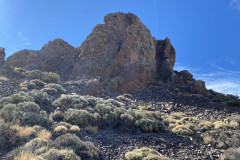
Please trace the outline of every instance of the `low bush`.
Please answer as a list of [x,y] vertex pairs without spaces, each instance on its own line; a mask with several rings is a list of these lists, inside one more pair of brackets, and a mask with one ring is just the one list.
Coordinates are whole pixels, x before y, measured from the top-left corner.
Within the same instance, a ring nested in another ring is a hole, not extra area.
[[98,158],[99,154],[99,150],[95,147],[93,143],[89,142],[84,142],[79,139],[76,135],[68,133],[58,137],[54,142],[54,147],[58,149],[60,149],[62,148],[75,150],[76,154],[81,157],[82,160],[94,159]]
[[18,120],[19,116],[19,114],[17,110],[17,108],[15,104],[6,104],[8,105],[4,105],[4,106],[0,111],[0,115],[1,119],[2,119],[6,122],[12,122]]
[[125,158],[128,160],[156,160],[154,159],[159,160],[169,160],[169,159],[165,157],[160,153],[155,150],[145,147],[142,148],[133,150],[134,151],[130,151],[125,154]]
[[39,105],[35,104],[37,103],[31,102],[22,102],[17,105],[19,111],[26,112],[33,112],[37,113],[40,109]]
[[76,108],[80,107],[82,108],[86,107],[89,103],[88,102],[85,98],[78,95],[65,95],[63,96],[58,99],[54,101],[52,105],[57,108],[58,107],[62,109],[63,110],[67,110],[69,108]]
[[190,125],[178,125],[172,129],[172,132],[177,133],[183,135],[193,135],[194,133],[194,131],[192,130]]
[[7,123],[0,122],[0,152],[6,151],[11,149],[15,147],[16,147],[16,145],[20,142],[21,138],[19,135],[19,133],[17,129],[13,127],[12,126],[11,124]]
[[71,150],[64,149],[58,150],[54,148],[49,149],[46,153],[45,153],[41,155],[44,159],[52,160],[54,159],[69,160],[80,160],[82,159],[78,156]]
[[58,93],[66,93],[66,91],[60,84],[50,83],[48,84],[47,84],[43,87],[46,88],[52,88],[56,89]]
[[40,91],[48,93],[50,95],[54,95],[58,93],[56,89],[54,88],[44,88],[40,90]]
[[165,126],[159,118],[160,116],[158,112],[146,111],[133,109],[131,110],[127,110],[123,115],[122,113],[120,117],[121,119],[121,126],[123,130],[127,131],[134,132],[139,130],[143,132],[162,132],[166,130],[166,128]]
[[65,113],[64,120],[68,122],[70,122],[76,124],[80,126],[84,126],[97,124],[98,120],[100,119],[99,115],[95,114],[95,115],[88,112],[88,111],[80,109],[81,110],[75,109],[70,109],[72,108],[68,109]]
[[34,100],[34,102],[40,105],[43,105],[48,103],[49,101],[48,96],[46,92],[44,92],[37,90],[33,90],[29,92],[28,91],[28,95],[32,97]]
[[11,95],[12,96],[5,97],[1,99],[0,100],[0,110],[4,105],[9,104],[17,104],[22,102],[33,101],[34,101],[34,99],[26,93],[24,92],[19,92],[19,93]]
[[80,132],[80,128],[76,125],[72,125],[74,126],[71,126],[70,131],[71,133],[75,133],[76,134]]
[[59,135],[63,135],[63,134],[67,133],[68,129],[64,126],[58,126],[54,128],[54,135],[59,136]]
[[30,71],[26,71],[25,73],[28,78],[33,79],[38,79],[44,82],[49,83],[60,83],[60,76],[58,74],[50,72],[42,72],[38,70],[34,70]]
[[24,150],[30,151],[36,155],[39,155],[46,152],[48,149],[49,151],[49,146],[50,146],[52,142],[50,140],[43,138],[37,138],[33,139],[26,143],[21,149]]

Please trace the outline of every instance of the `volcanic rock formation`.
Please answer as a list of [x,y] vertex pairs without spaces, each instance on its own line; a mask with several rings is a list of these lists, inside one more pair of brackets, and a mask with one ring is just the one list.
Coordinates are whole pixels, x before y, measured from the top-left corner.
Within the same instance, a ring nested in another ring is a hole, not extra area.
[[[75,48],[59,38],[46,44],[40,51],[23,50],[14,54],[7,59],[7,64],[11,66],[24,68],[30,70],[36,69],[44,71],[49,71],[58,73],[65,80],[75,80],[79,85],[84,82],[84,85],[94,86],[98,86],[97,91],[105,89],[111,92],[128,93],[134,92],[147,87],[154,82],[164,82],[164,84],[180,86],[192,93],[206,94],[206,90],[204,82],[195,80],[189,72],[185,71],[178,72],[173,70],[176,57],[176,53],[169,39],[161,40],[157,40],[153,37],[148,29],[137,16],[131,13],[119,13],[109,14],[104,18],[104,23],[96,25],[92,32],[82,44],[77,48]],[[86,83],[88,79],[95,84]]]
[[5,49],[0,47],[0,63],[4,62],[5,60]]

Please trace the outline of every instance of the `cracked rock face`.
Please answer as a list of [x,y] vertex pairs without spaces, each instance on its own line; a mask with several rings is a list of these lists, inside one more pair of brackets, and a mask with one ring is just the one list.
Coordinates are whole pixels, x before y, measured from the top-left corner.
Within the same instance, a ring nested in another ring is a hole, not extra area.
[[5,53],[5,49],[0,47],[0,63],[5,61],[5,55],[6,57]]
[[156,66],[157,79],[161,80],[165,82],[167,82],[172,81],[173,73],[174,75],[173,69],[175,62],[176,57],[176,53],[175,50],[171,44],[170,39],[166,38],[164,39],[166,40],[157,40],[156,43],[156,58],[157,68]]
[[87,74],[100,77],[110,91],[131,92],[137,89],[148,86],[154,77],[155,67],[155,46],[154,39],[151,35],[150,31],[143,24],[138,17],[130,13],[126,14],[122,13],[116,13],[112,14],[108,14],[104,19],[104,24],[98,25],[94,28],[92,33],[87,38],[78,49],[80,58],[74,69],[73,73],[78,75]]

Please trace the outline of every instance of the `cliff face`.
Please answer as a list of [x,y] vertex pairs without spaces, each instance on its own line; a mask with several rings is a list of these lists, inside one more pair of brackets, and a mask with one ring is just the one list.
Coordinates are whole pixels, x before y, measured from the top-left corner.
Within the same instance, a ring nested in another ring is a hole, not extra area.
[[83,74],[94,76],[99,76],[103,82],[104,82],[108,89],[114,92],[118,91],[123,92],[131,92],[137,89],[145,87],[154,79],[155,65],[155,46],[154,39],[151,35],[150,31],[144,26],[138,17],[133,14],[116,13],[107,15],[104,19],[104,24],[96,26],[93,31],[82,44],[82,45],[78,47],[80,57],[74,69],[73,73],[73,77]]
[[[96,25],[92,32],[82,44],[77,49],[60,39],[48,42],[40,51],[23,50],[14,54],[7,59],[7,64],[16,67],[20,67],[31,70],[34,69],[38,69],[44,71],[49,71],[58,73],[65,80],[76,80],[80,83],[81,79],[95,79],[98,89],[105,89],[112,92],[129,93],[134,92],[147,87],[153,82],[160,81],[169,84],[179,86],[184,86],[190,91],[204,94],[206,89],[204,83],[195,80],[189,72],[177,72],[173,70],[176,57],[176,53],[169,39],[161,40],[157,40],[153,37],[148,29],[137,16],[131,13],[115,13],[104,16],[104,23]],[[196,87],[200,87],[202,89],[196,89]],[[87,83],[83,85],[89,85]]]

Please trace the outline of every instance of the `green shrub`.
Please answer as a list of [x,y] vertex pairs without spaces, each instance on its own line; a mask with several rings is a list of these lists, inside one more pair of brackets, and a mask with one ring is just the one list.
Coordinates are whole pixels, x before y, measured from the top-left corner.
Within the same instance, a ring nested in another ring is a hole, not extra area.
[[38,79],[44,82],[49,83],[60,83],[60,76],[58,74],[50,72],[42,72],[38,70],[34,70],[30,71],[26,71],[26,74],[28,78],[33,79]]
[[44,159],[48,159],[48,160],[52,159],[56,159],[57,157],[57,159],[66,160],[81,160],[81,158],[75,154],[72,150],[68,150],[64,149],[58,150],[54,148],[49,149],[46,153],[45,153],[41,155]]
[[49,118],[56,121],[60,121],[63,120],[64,116],[62,112],[60,111],[56,111],[56,110],[52,113],[51,113],[49,117],[51,117]]
[[46,83],[38,79],[33,79],[35,80],[32,80],[31,79],[30,84],[34,85],[37,89],[40,89],[44,87],[45,84],[46,86]]
[[89,104],[87,100],[84,98],[80,96],[76,95],[65,95],[63,96],[58,99],[54,101],[52,105],[57,108],[58,107],[64,110],[68,109],[69,108],[83,108],[87,106]]
[[0,111],[0,115],[1,119],[2,119],[6,122],[11,122],[16,121],[19,116],[18,117],[18,113],[17,108],[15,104],[6,104],[8,105],[4,105],[4,106]]
[[131,132],[135,132],[135,131],[139,130],[143,132],[161,132],[166,130],[166,128],[162,122],[158,117],[160,117],[159,113],[150,111],[139,110],[133,109],[134,110],[129,110],[120,116],[121,120],[121,126],[123,130]]
[[144,119],[137,120],[135,123],[136,127],[140,128],[140,130],[147,133],[158,132],[164,131],[166,129],[164,125],[161,121],[155,119],[151,120],[153,119],[148,119],[142,118]]
[[113,99],[109,99],[105,101],[106,106],[107,105],[111,105],[119,107],[121,107],[121,104],[117,101]]
[[155,150],[145,147],[142,148],[133,150],[133,151],[128,152],[125,154],[125,158],[128,160],[169,160],[169,159],[165,157],[160,153]]
[[99,117],[99,115],[95,114],[95,115],[88,112],[88,111],[80,109],[81,110],[75,109],[70,109],[72,108],[68,109],[65,113],[64,118],[65,121],[70,122],[81,126],[94,125],[97,121],[98,123]]
[[58,137],[54,142],[54,147],[58,149],[64,148],[67,149],[71,149],[75,150],[76,154],[81,157],[82,160],[95,159],[93,158],[97,159],[99,155],[99,150],[95,147],[93,143],[89,142],[84,142],[79,139],[76,135],[68,133]]
[[37,113],[31,112],[23,112],[22,114],[22,118],[20,120],[20,124],[23,125],[28,125],[33,126],[35,125],[48,126],[49,122],[47,115]]
[[37,90],[33,90],[29,92],[28,91],[28,95],[32,97],[34,100],[34,102],[40,105],[43,105],[49,102],[48,96],[46,92],[44,92]]
[[35,104],[37,103],[31,102],[21,102],[23,103],[19,103],[17,106],[19,111],[26,112],[38,112],[40,108],[39,105]]
[[32,152],[37,155],[39,155],[47,151],[48,151],[49,147],[50,146],[52,142],[50,140],[42,138],[37,138],[33,139],[26,143],[22,148],[22,150],[27,150]]
[[43,92],[45,92],[51,95],[53,95],[57,94],[57,90],[54,88],[44,88],[40,90]]
[[0,152],[6,151],[11,149],[15,147],[19,143],[21,138],[20,137],[17,129],[13,128],[12,127],[9,123],[6,123],[0,122]]
[[66,93],[66,91],[60,84],[50,83],[48,84],[47,84],[43,87],[46,88],[52,88],[56,89],[58,93]]
[[124,112],[123,109],[119,108],[114,105],[115,106],[110,106],[103,104],[97,104],[94,111],[96,113],[99,115],[100,115],[100,121],[98,122],[98,126],[101,128],[103,128],[111,126],[119,120],[120,120],[120,115]]
[[33,98],[29,96],[24,92],[19,92],[19,93],[11,95],[12,96],[5,97],[1,99],[0,100],[0,110],[4,105],[9,104],[17,104],[21,102],[32,101],[33,101]]

